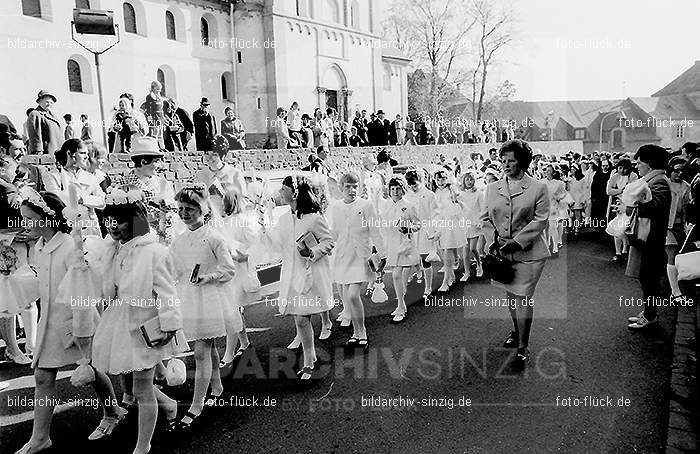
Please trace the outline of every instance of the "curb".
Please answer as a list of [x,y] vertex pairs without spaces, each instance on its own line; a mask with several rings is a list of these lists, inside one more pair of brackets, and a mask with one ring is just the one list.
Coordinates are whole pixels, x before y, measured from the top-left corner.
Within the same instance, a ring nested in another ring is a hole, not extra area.
[[[670,454],[700,453],[700,444],[698,440],[698,428],[696,424],[700,416],[699,411],[700,407],[697,376],[698,368],[697,364],[698,326],[698,304],[678,307],[675,331],[668,417],[668,427],[665,453]],[[696,302],[700,293],[696,291]]]

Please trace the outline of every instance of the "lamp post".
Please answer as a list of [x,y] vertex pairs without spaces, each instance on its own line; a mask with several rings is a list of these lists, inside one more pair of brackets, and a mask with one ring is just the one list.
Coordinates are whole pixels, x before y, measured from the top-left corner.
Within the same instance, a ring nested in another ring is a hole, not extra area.
[[[618,110],[610,111],[602,117],[600,124],[599,135],[599,152],[602,153],[602,136],[603,126],[605,119],[609,116],[613,114],[620,114],[621,119],[627,119],[626,115],[622,109],[621,108]],[[604,112],[599,112],[600,115]]]
[[[98,90],[98,99],[101,118],[103,139],[105,147],[108,146],[106,122],[104,107],[100,61],[99,56],[109,50],[120,42],[119,28],[118,24],[114,24],[113,15],[113,11],[109,11],[86,9],[73,9],[73,20],[71,23],[71,36],[72,40],[94,55],[96,70]],[[91,35],[116,36],[118,40],[102,50],[92,49],[80,41],[76,39],[75,33],[83,35]]]

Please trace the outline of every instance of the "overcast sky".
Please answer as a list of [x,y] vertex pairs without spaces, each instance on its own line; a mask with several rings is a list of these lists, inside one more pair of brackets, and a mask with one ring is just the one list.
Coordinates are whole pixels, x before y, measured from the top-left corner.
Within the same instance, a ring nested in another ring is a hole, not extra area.
[[649,96],[700,59],[700,0],[514,0],[514,6],[518,14],[519,44],[511,49],[497,72],[495,81],[508,79],[517,85],[516,99],[533,100],[574,100],[619,98],[625,96]]
[[[532,100],[570,100],[611,99],[633,96],[650,96],[700,59],[700,0],[511,0],[518,19],[519,42],[502,55],[502,61],[492,74],[491,83],[492,88],[505,79],[515,83],[517,88],[515,99]],[[393,0],[383,0],[387,4]]]

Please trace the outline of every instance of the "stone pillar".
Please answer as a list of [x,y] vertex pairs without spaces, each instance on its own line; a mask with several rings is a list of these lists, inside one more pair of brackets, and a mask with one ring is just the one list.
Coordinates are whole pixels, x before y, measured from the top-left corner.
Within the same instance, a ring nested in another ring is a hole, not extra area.
[[326,87],[317,86],[316,90],[318,97],[318,107],[322,109],[323,110],[325,110],[325,99]]
[[350,111],[350,104],[353,91],[346,88],[341,89],[340,110],[341,108],[340,117],[345,121],[349,121],[352,117],[353,112]]

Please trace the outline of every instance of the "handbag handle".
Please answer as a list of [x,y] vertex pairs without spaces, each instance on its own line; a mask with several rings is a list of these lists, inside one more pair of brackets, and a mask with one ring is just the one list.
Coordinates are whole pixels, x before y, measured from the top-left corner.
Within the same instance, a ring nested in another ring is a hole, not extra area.
[[689,239],[692,235],[697,227],[697,224],[695,224],[690,230],[686,236],[686,237],[683,244],[680,249],[679,248],[678,254],[680,254],[684,253],[684,251]]
[[496,252],[492,252],[494,255],[500,258],[503,258],[500,249],[499,245],[499,241],[498,241],[500,237],[498,233],[497,229],[494,223],[490,217],[488,219],[491,225],[493,226],[494,230],[494,242],[489,249],[491,249],[489,250],[495,249]]

